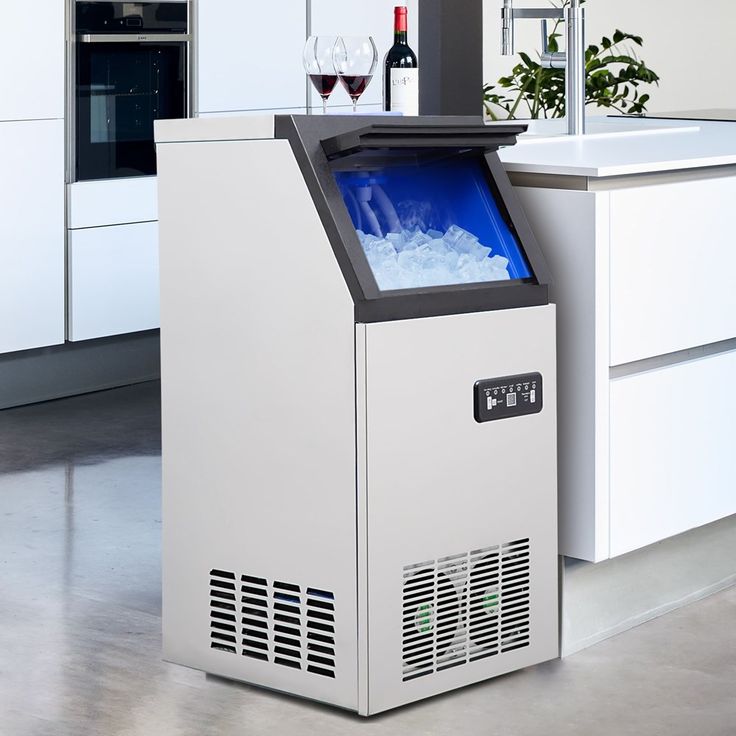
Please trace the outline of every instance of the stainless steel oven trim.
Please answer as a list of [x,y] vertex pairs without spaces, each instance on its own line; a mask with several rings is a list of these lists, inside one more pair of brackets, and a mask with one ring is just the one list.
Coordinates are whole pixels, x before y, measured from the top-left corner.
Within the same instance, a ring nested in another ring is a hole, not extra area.
[[174,42],[182,42],[187,43],[191,41],[191,34],[84,34],[78,35],[78,41],[82,43],[151,43]]
[[198,109],[198,57],[197,38],[195,34],[195,29],[198,29],[198,5],[197,0],[187,0],[187,27],[190,38],[187,50],[186,59],[187,83],[187,97],[186,116],[189,118],[195,117],[195,113]]
[[75,0],[69,0],[66,4],[66,74],[65,95],[66,117],[65,122],[66,144],[66,159],[65,164],[67,185],[75,179],[74,165],[76,158],[75,141],[76,119],[75,87],[76,73],[76,44],[75,11]]

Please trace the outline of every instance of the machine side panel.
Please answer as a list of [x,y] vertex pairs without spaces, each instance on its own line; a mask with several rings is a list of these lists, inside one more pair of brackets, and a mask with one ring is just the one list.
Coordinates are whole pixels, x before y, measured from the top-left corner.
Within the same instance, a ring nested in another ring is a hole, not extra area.
[[[161,258],[163,474],[163,654],[169,661],[357,710],[355,412],[353,303],[287,141],[259,141],[161,143],[158,148]],[[317,641],[322,660],[314,660]]]
[[[555,307],[549,306],[366,325],[366,426],[368,571],[369,713],[374,713],[558,656]],[[474,386],[482,380],[533,374],[542,374],[545,401],[541,412],[480,423],[474,417]]]
[[357,546],[358,620],[358,711],[360,715],[368,715],[368,664],[369,660],[368,619],[368,583],[367,510],[368,502],[366,445],[367,441],[366,350],[366,325],[358,323],[355,329],[356,401],[356,421],[357,499]]

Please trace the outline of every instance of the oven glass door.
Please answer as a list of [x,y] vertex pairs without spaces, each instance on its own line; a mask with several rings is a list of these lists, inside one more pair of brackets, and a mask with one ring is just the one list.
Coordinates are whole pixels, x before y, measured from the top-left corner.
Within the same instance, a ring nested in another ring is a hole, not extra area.
[[76,180],[85,180],[156,174],[153,120],[187,117],[186,42],[111,42],[79,43],[77,59],[76,136]]

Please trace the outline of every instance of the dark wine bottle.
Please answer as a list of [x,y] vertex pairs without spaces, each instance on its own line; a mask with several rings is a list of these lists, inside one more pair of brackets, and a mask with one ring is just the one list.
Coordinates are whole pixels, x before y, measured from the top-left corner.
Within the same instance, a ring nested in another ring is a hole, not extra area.
[[394,44],[388,52],[384,64],[384,110],[400,112],[404,115],[419,115],[419,102],[418,65],[417,56],[408,44],[407,33],[407,6],[396,6],[394,12]]

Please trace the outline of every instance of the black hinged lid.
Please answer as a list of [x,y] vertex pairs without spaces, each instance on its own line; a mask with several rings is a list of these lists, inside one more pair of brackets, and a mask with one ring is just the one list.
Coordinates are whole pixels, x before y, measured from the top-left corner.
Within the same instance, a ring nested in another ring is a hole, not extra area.
[[479,149],[485,151],[495,151],[502,146],[515,145],[517,136],[527,131],[527,125],[521,124],[495,125],[416,125],[375,124],[350,131],[322,140],[322,147],[328,160],[351,155],[367,149],[418,149],[442,148],[447,149]]

